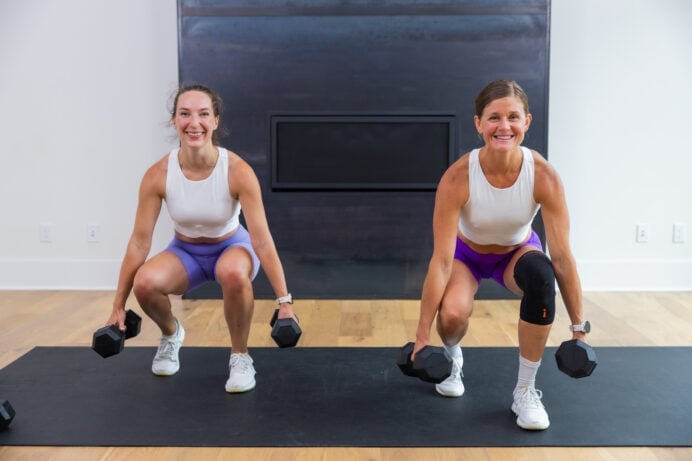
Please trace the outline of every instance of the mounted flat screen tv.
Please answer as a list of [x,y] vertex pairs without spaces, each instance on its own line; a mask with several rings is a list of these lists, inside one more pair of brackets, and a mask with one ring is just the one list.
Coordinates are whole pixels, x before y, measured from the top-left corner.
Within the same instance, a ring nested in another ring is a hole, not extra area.
[[272,190],[435,190],[442,174],[456,157],[456,118],[452,115],[275,115],[271,117],[271,140]]

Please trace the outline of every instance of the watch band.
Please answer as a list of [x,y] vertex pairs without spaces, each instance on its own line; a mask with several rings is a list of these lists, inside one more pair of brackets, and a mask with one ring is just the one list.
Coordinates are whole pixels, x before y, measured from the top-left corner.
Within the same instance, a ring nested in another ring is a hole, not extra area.
[[285,303],[293,304],[293,299],[291,294],[289,293],[288,295],[277,298],[276,301],[278,305]]
[[590,329],[590,322],[587,320],[579,324],[574,324],[569,326],[570,331],[575,332],[582,332],[589,333]]

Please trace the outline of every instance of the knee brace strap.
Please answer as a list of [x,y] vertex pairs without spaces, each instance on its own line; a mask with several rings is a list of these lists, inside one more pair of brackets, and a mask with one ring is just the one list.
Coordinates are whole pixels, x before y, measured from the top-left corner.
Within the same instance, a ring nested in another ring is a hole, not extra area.
[[555,273],[551,262],[544,253],[537,251],[530,251],[520,257],[514,267],[514,277],[517,284],[523,291],[523,295],[520,307],[520,318],[529,323],[541,325],[547,325],[553,323],[555,312]]

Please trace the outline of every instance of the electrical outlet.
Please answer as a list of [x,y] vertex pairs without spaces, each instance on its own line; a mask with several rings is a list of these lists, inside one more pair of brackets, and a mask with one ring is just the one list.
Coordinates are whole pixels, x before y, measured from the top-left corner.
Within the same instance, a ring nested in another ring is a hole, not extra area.
[[685,243],[686,239],[686,225],[683,223],[675,223],[673,226],[673,243],[680,244]]
[[98,224],[94,223],[88,223],[87,226],[87,242],[92,242],[90,243],[99,242],[100,236],[100,227]]
[[650,229],[649,224],[645,223],[639,223],[636,227],[636,243],[645,243],[649,242],[650,236]]
[[53,223],[47,222],[43,222],[39,224],[39,238],[40,242],[45,243],[51,243],[53,240],[54,227]]

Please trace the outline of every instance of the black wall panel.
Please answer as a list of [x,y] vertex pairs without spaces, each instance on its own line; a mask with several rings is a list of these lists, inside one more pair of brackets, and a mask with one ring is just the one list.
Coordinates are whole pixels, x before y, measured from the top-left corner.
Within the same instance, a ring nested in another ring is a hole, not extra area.
[[[547,146],[549,0],[471,0],[467,1],[365,0],[279,0],[265,1],[179,0],[180,83],[203,83],[219,91],[227,107],[223,123],[230,133],[221,142],[251,163],[260,180],[270,226],[285,267],[289,287],[294,296],[306,298],[418,298],[432,248],[432,218],[434,191],[400,185],[396,187],[296,188],[271,187],[275,165],[272,161],[272,117],[422,117],[436,114],[451,120],[453,160],[460,154],[480,145],[472,120],[476,93],[489,81],[500,78],[517,80],[529,94],[533,123],[525,144],[545,154]],[[506,297],[508,293],[493,283],[483,283],[478,297]],[[262,272],[254,285],[257,298],[274,297]],[[373,169],[368,157],[354,155],[353,171]],[[344,165],[344,152],[335,146],[321,146],[322,155],[339,152],[335,165]],[[214,285],[192,292],[189,297],[214,295]],[[404,165],[416,163],[403,157],[398,162]],[[426,159],[427,152],[422,148],[417,154]]]

